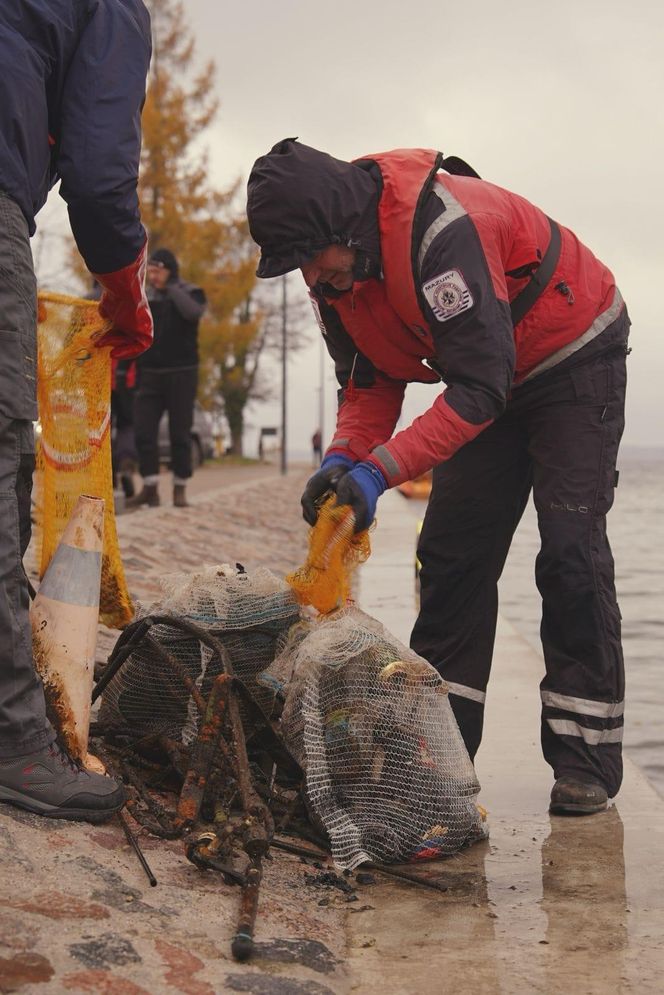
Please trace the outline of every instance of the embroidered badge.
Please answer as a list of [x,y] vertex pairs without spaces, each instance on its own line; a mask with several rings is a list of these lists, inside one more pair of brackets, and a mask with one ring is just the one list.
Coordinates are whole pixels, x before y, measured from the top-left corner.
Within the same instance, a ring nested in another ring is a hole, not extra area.
[[460,271],[453,269],[437,276],[430,280],[422,286],[422,290],[438,321],[443,322],[471,308],[474,302],[469,289]]

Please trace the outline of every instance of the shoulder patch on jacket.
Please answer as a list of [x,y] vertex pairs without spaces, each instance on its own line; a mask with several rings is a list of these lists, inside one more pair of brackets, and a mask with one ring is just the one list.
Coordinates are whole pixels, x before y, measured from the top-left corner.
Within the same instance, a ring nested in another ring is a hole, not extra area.
[[470,291],[459,269],[452,269],[436,276],[423,284],[422,289],[425,297],[438,321],[443,322],[471,308],[474,302]]

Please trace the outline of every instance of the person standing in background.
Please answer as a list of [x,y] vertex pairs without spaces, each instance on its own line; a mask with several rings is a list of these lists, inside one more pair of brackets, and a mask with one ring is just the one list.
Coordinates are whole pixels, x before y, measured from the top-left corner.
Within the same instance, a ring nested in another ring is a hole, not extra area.
[[321,431],[318,427],[313,434],[311,442],[312,442],[313,460],[313,466],[317,466],[320,464],[322,456],[322,438]]
[[[136,468],[137,456],[135,447],[133,417],[133,395],[136,377],[136,363],[134,359],[112,359],[111,372],[111,399],[110,403],[111,423],[111,444],[113,487],[114,491],[121,487],[126,499],[134,496],[133,474]],[[102,289],[97,279],[93,278],[90,291],[84,295],[84,299],[100,302]]]
[[113,361],[112,374],[111,407],[112,439],[112,465],[114,490],[118,484],[127,499],[134,497],[135,493],[133,478],[137,463],[137,456],[135,442],[133,408],[136,377],[136,362],[132,360]]
[[171,457],[173,476],[173,503],[175,507],[187,507],[186,484],[192,473],[191,432],[198,381],[198,335],[199,323],[207,305],[203,289],[180,280],[178,260],[168,248],[159,248],[151,255],[148,265],[148,299],[154,322],[154,343],[138,363],[138,378],[134,401],[135,436],[143,487],[139,494],[127,501],[126,507],[132,509],[144,505],[152,507],[159,505],[159,424],[164,411],[168,411]]

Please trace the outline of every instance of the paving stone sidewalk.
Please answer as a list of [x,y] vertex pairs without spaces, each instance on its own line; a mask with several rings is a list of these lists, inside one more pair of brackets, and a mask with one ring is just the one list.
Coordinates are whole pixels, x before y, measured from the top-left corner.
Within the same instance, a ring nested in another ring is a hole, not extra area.
[[[347,894],[312,882],[311,867],[297,858],[276,852],[265,868],[258,915],[256,957],[247,965],[237,965],[230,956],[230,942],[237,922],[239,890],[226,886],[214,872],[200,872],[185,858],[180,841],[161,841],[141,831],[140,840],[160,884],[151,888],[116,821],[96,827],[82,823],[62,823],[39,818],[8,806],[0,806],[0,992],[81,992],[108,995],[214,995],[233,991],[260,995],[328,995],[349,990],[345,969]],[[159,578],[166,573],[198,570],[204,563],[241,562],[249,571],[260,564],[282,575],[303,560],[306,540],[298,499],[307,473],[230,483],[218,491],[196,495],[190,509],[157,508],[119,517],[117,526],[130,591],[147,605],[160,596]],[[117,635],[100,627],[99,659],[105,659]]]

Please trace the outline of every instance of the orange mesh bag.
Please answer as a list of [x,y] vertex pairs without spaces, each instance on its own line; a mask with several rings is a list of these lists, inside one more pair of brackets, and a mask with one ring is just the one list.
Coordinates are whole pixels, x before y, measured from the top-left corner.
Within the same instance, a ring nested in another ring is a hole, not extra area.
[[38,323],[38,401],[41,432],[37,447],[37,525],[40,541],[40,578],[44,575],[81,493],[105,500],[100,607],[100,620],[111,627],[122,627],[133,618],[133,609],[126,585],[115,526],[110,437],[110,390],[111,372],[110,349],[94,347],[94,340],[108,325],[99,316],[97,303],[63,295],[41,292],[39,296]]
[[371,551],[368,529],[354,535],[354,514],[348,506],[336,506],[336,497],[330,496],[321,508],[315,525],[309,533],[309,548],[306,563],[285,579],[294,591],[300,603],[310,605],[325,614],[344,607],[350,599],[352,575],[357,566],[367,560]]

